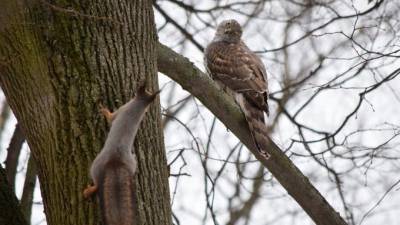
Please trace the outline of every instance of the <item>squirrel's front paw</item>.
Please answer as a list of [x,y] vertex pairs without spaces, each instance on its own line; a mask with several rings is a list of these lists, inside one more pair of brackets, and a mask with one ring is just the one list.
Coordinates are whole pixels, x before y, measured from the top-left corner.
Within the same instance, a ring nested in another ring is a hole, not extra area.
[[100,105],[100,110],[101,114],[105,117],[108,123],[111,124],[114,118],[114,114],[113,113],[109,111],[109,109],[105,107],[101,104]]

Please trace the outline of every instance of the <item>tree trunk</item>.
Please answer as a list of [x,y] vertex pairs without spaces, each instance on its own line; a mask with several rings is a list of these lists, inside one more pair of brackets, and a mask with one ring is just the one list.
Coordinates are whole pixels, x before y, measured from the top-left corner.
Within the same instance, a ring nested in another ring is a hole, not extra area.
[[[48,224],[77,225],[98,224],[97,206],[83,199],[82,191],[89,182],[88,169],[93,159],[101,149],[108,130],[106,122],[98,112],[99,103],[103,104],[111,109],[116,108],[131,98],[139,82],[147,78],[153,89],[157,89],[156,66],[156,36],[151,1],[139,0],[108,1],[92,0],[58,1],[41,0],[33,1],[13,0],[0,0],[0,84],[4,91],[8,101],[25,134],[33,156],[37,164],[44,206]],[[159,100],[148,111],[139,131],[135,144],[139,165],[137,194],[139,207],[139,218],[142,224],[171,224],[171,216],[169,199],[168,178],[160,117]]]

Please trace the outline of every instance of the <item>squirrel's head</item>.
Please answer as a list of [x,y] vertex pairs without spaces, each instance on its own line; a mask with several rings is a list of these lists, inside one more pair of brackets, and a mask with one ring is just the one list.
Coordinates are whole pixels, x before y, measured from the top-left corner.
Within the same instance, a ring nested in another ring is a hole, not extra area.
[[148,92],[146,89],[146,82],[143,82],[138,88],[136,92],[135,99],[142,100],[151,103],[161,91],[162,90],[159,90],[153,93]]

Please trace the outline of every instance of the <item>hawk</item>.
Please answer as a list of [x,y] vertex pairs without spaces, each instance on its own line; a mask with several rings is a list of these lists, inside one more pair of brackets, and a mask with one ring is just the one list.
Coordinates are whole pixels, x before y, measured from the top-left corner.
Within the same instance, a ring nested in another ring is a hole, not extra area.
[[239,23],[235,20],[225,20],[218,26],[213,41],[205,48],[205,65],[211,77],[226,91],[230,92],[234,96],[235,100],[240,107],[245,116],[254,141],[261,155],[268,159],[269,156],[266,149],[268,143],[267,128],[265,124],[264,111],[269,115],[268,102],[268,89],[266,69],[260,58],[251,51],[241,39],[242,33],[242,29]]

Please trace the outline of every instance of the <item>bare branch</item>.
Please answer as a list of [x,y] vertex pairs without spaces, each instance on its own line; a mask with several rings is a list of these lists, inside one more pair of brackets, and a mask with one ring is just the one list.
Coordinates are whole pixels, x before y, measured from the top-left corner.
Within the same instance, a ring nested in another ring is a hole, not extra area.
[[17,124],[15,128],[14,133],[11,139],[9,146],[7,150],[7,157],[5,162],[6,168],[6,172],[8,181],[12,189],[15,191],[15,179],[17,171],[18,161],[22,146],[25,140],[25,137],[21,129],[19,124]]
[[21,209],[27,221],[30,221],[32,209],[33,201],[33,196],[36,183],[37,173],[37,169],[36,164],[31,154],[28,161],[28,162],[24,185],[23,190],[22,196],[20,201]]

